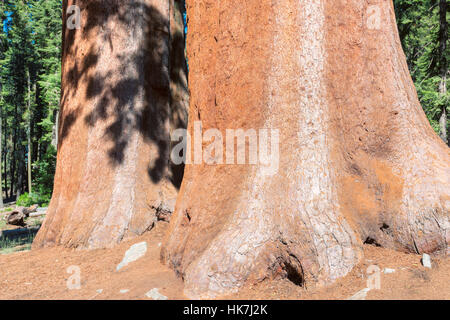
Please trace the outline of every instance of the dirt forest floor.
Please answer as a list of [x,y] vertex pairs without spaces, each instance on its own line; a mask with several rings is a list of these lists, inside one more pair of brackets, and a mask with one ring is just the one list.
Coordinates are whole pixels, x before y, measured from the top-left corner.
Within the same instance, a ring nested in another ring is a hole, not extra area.
[[[183,284],[169,268],[161,264],[159,259],[160,245],[167,227],[166,223],[159,223],[156,228],[138,239],[124,243],[113,249],[86,251],[77,251],[58,248],[14,253],[0,256],[0,299],[81,299],[85,300],[96,299],[149,299],[144,295],[153,288],[158,288],[159,292],[171,299],[187,299],[183,294]],[[368,291],[367,299],[450,299],[450,257],[438,259],[433,258],[433,269],[427,269],[422,266],[419,255],[406,254],[367,245],[365,249],[365,258],[349,275],[328,288],[301,288],[286,280],[274,280],[250,287],[243,288],[235,295],[221,298],[233,299],[347,299],[366,287],[367,275],[366,271],[369,266],[376,265],[381,269],[381,289]],[[133,244],[146,240],[148,247],[146,255],[117,272],[116,267],[122,259],[126,250]],[[81,273],[81,288],[77,290],[68,290],[67,281],[71,275],[66,271],[69,266],[78,266]],[[395,269],[394,273],[384,274],[384,268]]]

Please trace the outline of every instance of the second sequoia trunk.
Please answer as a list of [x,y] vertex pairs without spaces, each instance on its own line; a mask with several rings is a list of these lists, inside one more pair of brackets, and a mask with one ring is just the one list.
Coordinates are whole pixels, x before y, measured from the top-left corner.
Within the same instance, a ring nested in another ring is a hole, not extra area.
[[[151,228],[157,219],[158,211],[172,211],[183,171],[169,165],[170,141],[170,129],[184,126],[187,119],[187,101],[186,66],[184,56],[183,4],[176,0],[85,0],[81,1],[64,1],[64,26],[61,111],[58,139],[58,155],[54,191],[47,217],[34,243],[34,247],[57,245],[92,248],[112,246],[122,240],[139,235]],[[77,5],[82,16],[77,20]],[[77,29],[78,20],[81,26]]]
[[197,298],[213,297],[233,292],[246,283],[283,275],[298,284],[325,284],[345,275],[359,262],[364,241],[407,252],[448,253],[450,240],[449,149],[432,130],[419,103],[399,41],[392,2],[384,0],[286,1],[253,0],[245,1],[188,1],[189,31],[188,48],[191,96],[189,130],[193,134],[195,121],[201,121],[204,131],[213,127],[225,134],[226,129],[255,129],[266,128],[279,130],[279,167],[277,175],[268,174],[265,165],[222,165],[192,164],[187,166],[168,237],[161,257],[184,278],[186,295]]

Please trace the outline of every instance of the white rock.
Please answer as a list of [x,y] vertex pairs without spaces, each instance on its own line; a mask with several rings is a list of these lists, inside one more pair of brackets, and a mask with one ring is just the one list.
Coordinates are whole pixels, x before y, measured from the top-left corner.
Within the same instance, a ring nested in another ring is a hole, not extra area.
[[367,295],[370,290],[369,288],[366,288],[361,290],[351,297],[346,300],[365,300],[367,296]]
[[123,289],[119,291],[121,292],[119,293],[123,294],[127,293],[131,290],[127,289]]
[[432,268],[431,261],[431,257],[427,254],[423,254],[422,259],[422,265],[427,268]]
[[156,288],[153,289],[146,293],[146,297],[150,298],[154,300],[167,300],[169,299],[165,296],[159,293],[158,289]]
[[100,289],[96,290],[97,293],[100,294],[103,292],[103,289]]
[[385,268],[383,271],[383,273],[388,274],[390,274],[395,273],[396,270],[395,269]]
[[118,271],[129,264],[130,263],[135,261],[141,258],[146,254],[147,248],[147,244],[146,242],[142,242],[134,245],[129,248],[126,252],[123,259],[119,264],[116,269],[116,271]]

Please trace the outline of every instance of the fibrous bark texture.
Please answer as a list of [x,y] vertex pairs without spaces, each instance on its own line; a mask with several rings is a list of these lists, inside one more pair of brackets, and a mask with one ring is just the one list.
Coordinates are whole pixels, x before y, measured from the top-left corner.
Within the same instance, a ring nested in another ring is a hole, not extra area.
[[430,127],[419,103],[399,41],[392,2],[384,0],[283,1],[257,0],[239,1],[193,0],[188,2],[189,29],[188,46],[191,97],[188,130],[193,131],[194,121],[202,121],[203,130],[217,128],[223,132],[227,129],[279,129],[279,169],[277,175],[269,175],[265,165],[187,165],[171,226],[161,258],[173,267],[185,280],[185,293],[191,298],[209,298],[233,292],[243,285],[278,276],[285,276],[295,283],[305,285],[326,284],[347,274],[360,260],[362,243],[366,242],[408,252],[449,253],[448,245],[450,241],[449,150]]
[[[121,241],[141,234],[152,227],[157,219],[158,212],[173,209],[183,170],[169,165],[170,141],[171,128],[183,127],[187,120],[187,90],[186,67],[184,56],[184,32],[181,10],[185,7],[175,0],[84,0],[80,1],[64,1],[64,24],[61,110],[56,176],[53,196],[46,219],[34,243],[34,247],[57,245],[84,248],[110,247]],[[77,10],[65,11],[73,5],[80,9],[80,29],[74,28],[73,18],[70,26],[66,23]]]

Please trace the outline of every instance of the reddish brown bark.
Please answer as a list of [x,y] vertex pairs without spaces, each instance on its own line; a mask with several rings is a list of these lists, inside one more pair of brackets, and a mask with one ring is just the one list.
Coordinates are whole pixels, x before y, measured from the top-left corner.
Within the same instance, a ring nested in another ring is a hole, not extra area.
[[362,243],[367,242],[408,252],[449,253],[450,232],[449,149],[432,130],[419,103],[398,38],[392,2],[383,0],[285,1],[254,0],[240,1],[188,1],[189,30],[188,41],[191,99],[188,128],[193,131],[194,121],[202,120],[203,129],[269,128],[280,129],[280,159],[278,175],[267,175],[264,165],[188,165],[161,257],[184,278],[186,295],[195,298],[213,297],[233,292],[243,285],[282,275],[299,284],[327,284],[348,273],[360,260]]
[[73,3],[81,8],[81,29],[70,30],[66,24],[68,16],[64,14],[64,33],[62,79],[61,118],[59,134],[59,144],[54,191],[47,217],[34,243],[34,247],[57,245],[92,248],[111,246],[122,240],[139,235],[153,227],[159,210],[167,210],[174,206],[181,169],[169,166],[170,130],[185,125],[187,112],[186,67],[184,60],[184,45],[183,24],[179,6],[172,0],[137,0],[131,1],[107,0],[94,0],[64,1],[64,13]]

